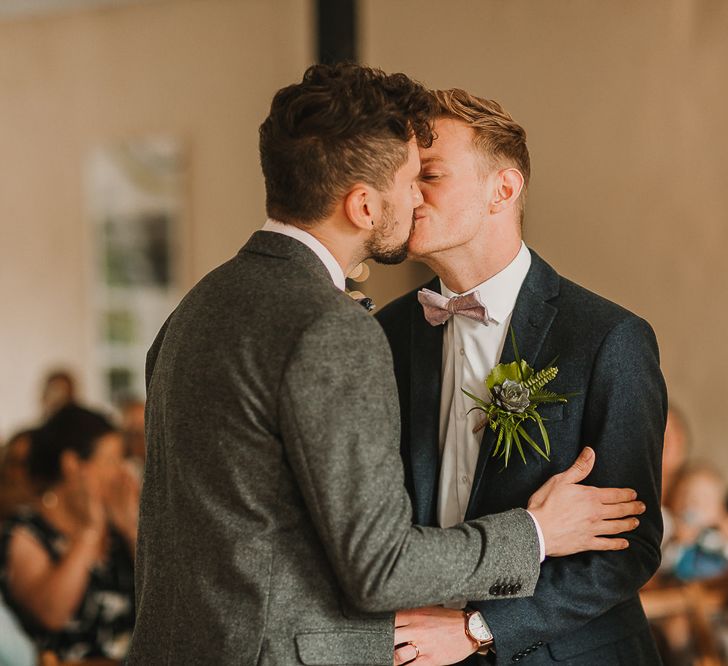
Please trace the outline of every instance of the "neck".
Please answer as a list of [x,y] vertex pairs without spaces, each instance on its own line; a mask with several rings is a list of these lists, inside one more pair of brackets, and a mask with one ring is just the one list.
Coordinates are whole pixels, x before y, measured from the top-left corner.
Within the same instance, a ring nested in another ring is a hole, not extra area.
[[522,241],[520,229],[500,234],[490,234],[485,238],[478,236],[468,243],[420,258],[440,278],[447,288],[456,293],[463,293],[486,281],[506,268],[515,258],[520,250]]
[[340,266],[346,276],[362,261],[366,258],[362,256],[361,242],[351,225],[344,225],[332,217],[310,226],[299,224],[294,224],[300,229],[308,233],[319,241],[329,251]]

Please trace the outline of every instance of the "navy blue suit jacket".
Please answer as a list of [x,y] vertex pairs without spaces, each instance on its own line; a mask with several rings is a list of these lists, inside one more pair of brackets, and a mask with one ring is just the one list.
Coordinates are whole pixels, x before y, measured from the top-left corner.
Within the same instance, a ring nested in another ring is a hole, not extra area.
[[[659,565],[662,528],[660,509],[660,468],[667,402],[655,335],[646,320],[560,276],[532,250],[532,264],[519,294],[511,321],[521,356],[538,370],[558,355],[559,375],[548,387],[558,393],[578,393],[565,404],[542,405],[539,409],[547,424],[552,450],[548,462],[529,449],[525,466],[516,454],[505,470],[501,460],[491,458],[496,436],[487,428],[484,433],[466,519],[526,505],[531,494],[553,475],[568,468],[586,443],[596,450],[596,464],[586,483],[603,487],[632,487],[648,507],[637,529],[628,535],[629,549],[618,552],[589,552],[562,558],[546,558],[534,597],[470,602],[482,612],[495,637],[496,664],[524,663],[535,666],[548,663],[651,665],[660,664],[638,597],[639,588],[651,577]],[[416,523],[435,526],[440,459],[438,438],[443,326],[431,327],[425,320],[414,289],[385,308],[377,315],[392,348],[399,393],[402,425],[401,450]],[[515,360],[509,335],[500,362]],[[439,292],[438,278],[425,286]],[[528,433],[540,442],[536,427]]]

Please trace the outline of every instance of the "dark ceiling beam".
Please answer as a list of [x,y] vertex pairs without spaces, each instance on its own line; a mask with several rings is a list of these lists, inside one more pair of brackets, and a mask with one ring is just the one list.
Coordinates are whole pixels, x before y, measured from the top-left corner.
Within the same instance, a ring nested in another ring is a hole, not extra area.
[[343,61],[354,62],[358,61],[357,6],[357,0],[317,0],[318,62],[330,64]]

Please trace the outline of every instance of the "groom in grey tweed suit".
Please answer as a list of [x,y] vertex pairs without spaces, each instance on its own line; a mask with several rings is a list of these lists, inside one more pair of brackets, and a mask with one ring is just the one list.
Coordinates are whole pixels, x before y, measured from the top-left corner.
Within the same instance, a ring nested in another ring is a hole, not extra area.
[[[279,91],[260,133],[269,217],[288,223],[269,221],[238,253],[195,286],[164,324],[148,355],[147,457],[141,507],[137,567],[137,619],[128,664],[388,664],[413,658],[418,648],[406,644],[395,656],[393,612],[396,608],[434,604],[457,598],[487,598],[506,585],[514,598],[533,593],[539,573],[538,519],[548,549],[558,555],[592,548],[599,527],[587,528],[602,509],[597,491],[576,485],[590,465],[552,482],[530,514],[521,508],[478,519],[445,530],[413,526],[399,455],[399,408],[389,348],[379,324],[343,292],[344,271],[369,256],[385,262],[402,261],[418,195],[419,160],[415,142],[430,143],[432,100],[423,88],[404,77],[353,66],[313,66],[300,83]],[[608,503],[624,502],[624,516],[639,512],[631,491],[614,489]],[[556,515],[572,529],[551,529]]]

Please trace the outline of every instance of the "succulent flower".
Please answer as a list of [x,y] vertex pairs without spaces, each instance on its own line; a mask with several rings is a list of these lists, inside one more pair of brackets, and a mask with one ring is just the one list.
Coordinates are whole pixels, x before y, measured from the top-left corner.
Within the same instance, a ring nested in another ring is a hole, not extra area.
[[530,404],[530,391],[522,383],[508,379],[505,379],[503,383],[492,388],[493,402],[500,407],[508,411],[516,413],[523,413]]
[[[523,449],[528,446],[548,462],[550,454],[550,443],[546,425],[538,410],[540,405],[552,403],[566,403],[572,394],[558,394],[544,388],[558,375],[558,368],[554,365],[556,358],[538,372],[520,356],[512,326],[510,332],[514,358],[513,362],[496,364],[484,381],[491,399],[482,399],[462,388],[463,393],[475,402],[473,409],[483,412],[484,418],[472,431],[477,432],[487,425],[496,435],[492,458],[501,457],[506,468],[514,450],[518,452],[524,464],[528,463]],[[543,442],[543,449],[526,428],[529,421],[537,426]]]

